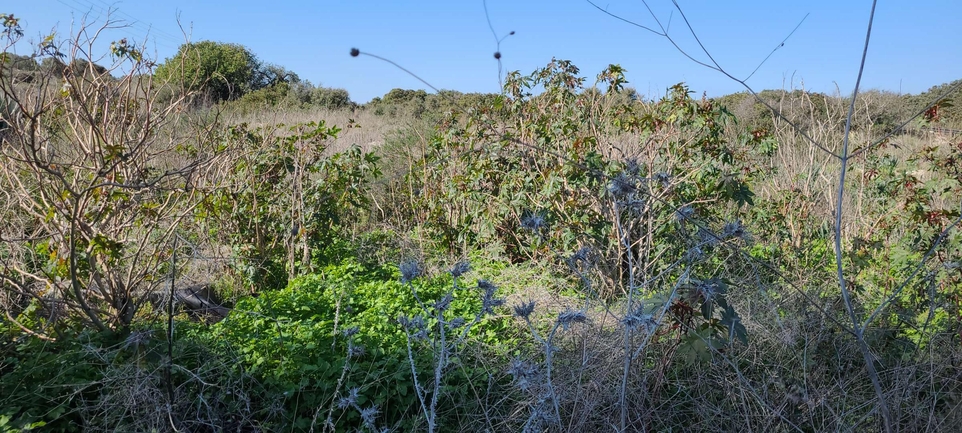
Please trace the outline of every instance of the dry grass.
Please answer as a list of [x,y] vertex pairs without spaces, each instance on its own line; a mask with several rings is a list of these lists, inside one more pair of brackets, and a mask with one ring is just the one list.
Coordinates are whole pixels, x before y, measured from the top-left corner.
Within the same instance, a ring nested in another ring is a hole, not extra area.
[[[246,123],[255,127],[270,127],[277,124],[294,125],[299,123],[316,122],[323,120],[327,125],[335,125],[343,129],[328,150],[332,153],[342,152],[352,146],[357,145],[365,152],[370,152],[382,145],[388,136],[409,123],[411,119],[378,116],[367,110],[332,110],[321,108],[313,108],[302,110],[289,110],[279,111],[267,110],[244,114],[225,113],[224,122],[230,124]],[[352,124],[357,126],[347,127]]]

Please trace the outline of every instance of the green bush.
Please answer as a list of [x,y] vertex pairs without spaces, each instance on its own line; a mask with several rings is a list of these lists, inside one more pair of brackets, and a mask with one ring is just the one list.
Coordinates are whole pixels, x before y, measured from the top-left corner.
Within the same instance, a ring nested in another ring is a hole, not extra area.
[[[269,395],[242,370],[231,368],[238,364],[234,352],[202,325],[178,320],[175,325],[173,346],[168,347],[163,325],[140,326],[128,332],[103,332],[62,330],[59,341],[49,341],[28,337],[6,345],[0,353],[0,432],[18,432],[32,428],[54,432],[111,431],[167,431],[172,418],[185,431],[221,431],[248,428],[258,423],[251,410],[252,404],[260,405]],[[168,352],[172,356],[171,363],[167,363]]]
[[310,104],[312,105],[329,109],[338,109],[350,107],[352,103],[346,90],[334,88],[317,87],[310,91]]
[[[338,407],[338,401],[356,389],[356,404],[361,407],[375,406],[379,409],[378,424],[410,431],[422,415],[414,392],[405,334],[396,318],[418,315],[420,308],[410,286],[400,283],[397,268],[384,266],[367,269],[351,260],[339,265],[326,267],[322,272],[293,280],[287,288],[240,301],[231,316],[213,327],[213,337],[237,349],[243,361],[238,368],[258,378],[265,388],[265,402],[277,397],[284,404],[283,416],[270,425],[272,429],[308,429],[314,422],[320,427],[330,411],[339,431],[360,427],[359,412],[350,407]],[[487,380],[486,372],[474,367],[467,351],[457,367],[445,377],[444,395],[464,396],[478,380]],[[512,344],[510,339],[500,339],[508,324],[496,319],[483,321],[470,339],[472,345],[503,347]],[[421,302],[431,304],[452,288],[451,276],[413,282]],[[455,289],[450,315],[471,318],[481,307],[480,298],[474,290]],[[433,355],[429,346],[414,352],[418,374],[431,375]],[[467,409],[460,400],[443,408],[442,418]]]
[[0,426],[0,432],[13,432],[42,427],[44,431],[77,431],[82,422],[77,405],[85,396],[90,397],[90,386],[97,382],[99,369],[102,364],[85,355],[80,337],[58,342],[50,342],[27,336],[17,343],[5,342],[0,351]]
[[[571,252],[589,244],[601,252],[619,249],[619,232],[609,199],[620,192],[638,193],[637,212],[630,219],[659,221],[646,238],[653,242],[637,248],[685,250],[682,241],[667,242],[676,236],[675,212],[687,206],[692,217],[703,221],[734,220],[739,208],[753,203],[752,180],[759,170],[759,157],[765,152],[761,137],[744,136],[739,142],[728,142],[723,132],[729,114],[709,101],[695,101],[685,86],[676,84],[665,98],[646,105],[623,95],[626,81],[622,69],[614,64],[600,74],[595,87],[586,87],[578,69],[569,62],[557,60],[529,75],[509,74],[505,86],[506,93],[493,104],[463,116],[454,113],[439,128],[422,163],[425,169],[411,171],[417,193],[411,199],[424,212],[420,217],[447,248],[460,253],[482,245],[502,245],[509,260],[516,261],[555,256],[557,251]],[[611,279],[622,278],[618,262],[625,259],[614,254],[608,269]],[[631,147],[617,143],[638,136],[645,146]],[[545,88],[541,95],[531,96],[538,87]],[[629,230],[649,230],[636,225]]]
[[259,79],[257,70],[260,65],[255,55],[248,49],[238,44],[220,43],[212,41],[203,41],[194,43],[183,44],[175,55],[167,59],[156,69],[155,78],[160,83],[173,85],[188,92],[201,92],[207,94],[213,102],[236,99],[250,91],[259,89],[256,85]]
[[286,100],[291,89],[289,84],[285,83],[280,83],[247,93],[235,101],[230,104],[231,107],[239,110],[243,113],[249,113],[276,107]]
[[195,216],[197,222],[210,235],[231,248],[235,259],[234,268],[251,286],[253,291],[283,288],[293,276],[311,272],[315,265],[322,265],[337,252],[340,226],[358,217],[356,211],[367,206],[366,193],[370,180],[380,175],[377,157],[356,147],[328,156],[326,149],[341,130],[335,126],[328,126],[322,121],[291,126],[277,125],[266,128],[250,128],[246,125],[231,126],[222,131],[219,138],[225,146],[233,150],[233,157],[229,162],[234,171],[223,188],[216,189],[197,209]]

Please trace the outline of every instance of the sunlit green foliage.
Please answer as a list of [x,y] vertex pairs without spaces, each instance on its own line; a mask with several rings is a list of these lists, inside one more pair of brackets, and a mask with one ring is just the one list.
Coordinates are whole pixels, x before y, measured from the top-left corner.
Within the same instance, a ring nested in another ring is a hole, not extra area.
[[256,291],[285,287],[289,278],[311,271],[318,264],[326,263],[339,235],[338,231],[344,219],[358,218],[355,212],[368,206],[367,192],[370,180],[378,176],[377,157],[354,146],[345,152],[327,155],[326,148],[341,129],[321,122],[290,126],[278,125],[271,129],[253,128],[242,125],[228,127],[218,138],[225,147],[233,150],[231,182],[211,194],[197,209],[196,220],[213,236],[230,248],[237,259],[235,269]]
[[259,63],[255,55],[246,48],[240,45],[210,41],[183,44],[176,54],[158,66],[154,75],[157,82],[171,86],[178,91],[206,93],[214,102],[236,99],[251,91],[262,87],[258,73]]

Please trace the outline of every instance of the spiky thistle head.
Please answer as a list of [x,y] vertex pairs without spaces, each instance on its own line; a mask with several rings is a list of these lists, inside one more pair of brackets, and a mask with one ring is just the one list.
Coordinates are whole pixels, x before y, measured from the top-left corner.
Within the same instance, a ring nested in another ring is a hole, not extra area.
[[668,188],[671,184],[671,180],[672,178],[670,174],[666,172],[659,172],[654,175],[654,180],[662,185],[663,188]]
[[349,342],[347,350],[347,358],[360,358],[366,354],[366,349],[361,345],[357,345],[352,342]]
[[338,401],[338,408],[343,409],[356,405],[357,400],[359,395],[359,388],[355,387],[349,390],[347,396],[341,397]]
[[657,322],[652,314],[646,314],[640,305],[638,308],[628,314],[623,318],[621,320],[622,325],[627,329],[633,331],[640,329],[646,332],[653,332],[657,327]]
[[405,316],[400,316],[398,319],[398,323],[415,339],[425,339],[428,335],[427,326],[422,316],[409,317]]
[[401,274],[401,282],[406,284],[418,278],[422,273],[422,268],[420,264],[416,261],[405,261],[399,265],[399,269]]
[[351,326],[353,327],[344,328],[341,332],[344,337],[349,338],[359,333],[359,327],[355,326]]
[[507,373],[511,375],[515,383],[522,391],[526,391],[537,384],[538,380],[538,370],[536,365],[530,362],[517,358],[512,358],[507,369]]
[[583,264],[585,265],[589,265],[591,261],[591,257],[592,251],[589,246],[583,246],[580,248],[570,256],[566,260],[570,266],[577,269],[579,265]]
[[530,316],[533,312],[535,308],[535,303],[533,300],[528,302],[516,305],[513,308],[515,315],[526,320],[528,320]]
[[707,280],[697,282],[694,286],[694,293],[696,297],[700,297],[706,302],[714,299],[719,296],[724,296],[727,290],[724,282],[716,278],[712,278]]
[[741,222],[740,220],[735,220],[726,223],[723,227],[721,237],[728,239],[732,238],[745,239],[749,236],[747,230]]
[[375,429],[375,424],[376,418],[379,413],[379,408],[375,405],[370,406],[360,410],[360,415],[365,426],[373,430]]
[[622,199],[636,192],[637,188],[632,177],[624,173],[621,173],[611,179],[608,188],[609,193],[616,199]]
[[677,210],[675,214],[676,219],[680,222],[684,222],[689,220],[695,213],[695,209],[690,205],[686,204]]
[[447,310],[450,306],[453,299],[451,292],[445,294],[442,298],[436,301],[433,306],[436,312],[443,312]]
[[486,280],[480,279],[482,280],[478,280],[478,289],[482,291],[482,314],[492,314],[494,313],[493,309],[503,305],[506,301],[502,298],[496,297],[497,287],[493,284]]
[[521,227],[526,230],[534,232],[538,232],[546,226],[546,221],[543,215],[536,213],[530,213],[521,218]]
[[561,326],[564,330],[568,330],[571,325],[575,323],[585,323],[587,320],[587,316],[584,311],[568,309],[559,314],[557,321]]
[[704,227],[699,227],[697,233],[698,240],[699,244],[708,246],[713,247],[720,244],[722,240],[721,237],[710,230]]
[[450,271],[450,273],[454,278],[458,278],[462,276],[471,270],[470,262],[465,260],[461,261],[454,265]]
[[703,249],[697,245],[685,251],[684,259],[690,263],[700,262],[705,257],[705,253]]
[[641,166],[636,158],[628,158],[625,162],[625,173],[626,173],[632,176],[636,176],[640,175],[641,171]]
[[465,325],[466,321],[463,317],[456,317],[450,321],[449,320],[448,325],[450,329],[458,329]]

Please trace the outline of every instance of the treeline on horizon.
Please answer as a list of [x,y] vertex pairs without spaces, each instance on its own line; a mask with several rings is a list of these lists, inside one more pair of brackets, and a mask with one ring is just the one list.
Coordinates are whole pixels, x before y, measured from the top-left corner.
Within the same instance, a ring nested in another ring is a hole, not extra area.
[[[396,88],[365,103],[354,102],[346,89],[325,87],[300,78],[298,74],[283,67],[263,62],[247,48],[237,44],[202,41],[182,45],[177,53],[158,65],[155,76],[167,86],[166,92],[172,94],[177,89],[202,92],[198,106],[224,104],[226,108],[242,113],[249,113],[270,108],[296,110],[313,108],[363,110],[390,117],[411,116],[417,118],[491,104],[499,94],[492,93],[463,92],[443,89],[436,93],[418,89]],[[962,94],[962,88],[946,95],[948,90],[959,84],[960,80],[935,85],[923,92],[902,94],[888,90],[872,89],[860,92],[856,112],[871,120],[873,129],[892,133],[909,116],[922,113],[916,120],[905,125],[906,130],[930,127],[962,129],[962,108],[953,104]],[[831,103],[847,103],[850,97],[796,89],[768,89],[757,92],[757,99],[747,90],[710,99],[733,112],[739,120],[754,128],[771,129],[775,120],[770,109],[782,110],[794,105],[806,104],[818,114],[828,117]],[[78,59],[67,64],[55,57],[44,57],[40,62],[30,56],[4,53],[6,60],[12,64],[14,82],[29,83],[40,73],[54,69],[59,76],[67,67],[79,71],[91,66],[93,70],[102,73],[107,68]],[[629,86],[619,97],[643,101],[643,96]],[[195,75],[182,73],[186,71],[196,71]]]

